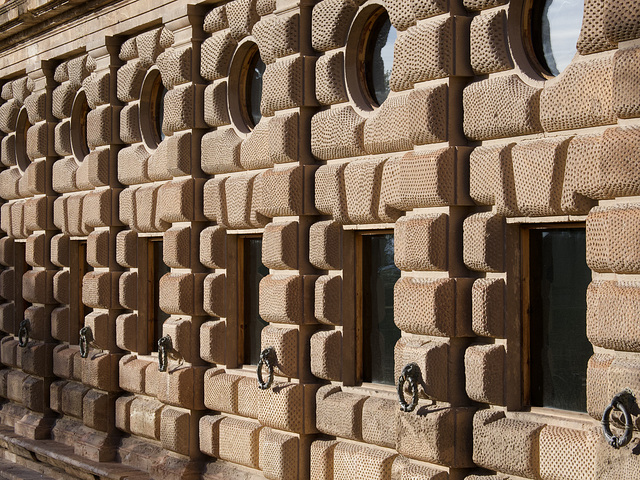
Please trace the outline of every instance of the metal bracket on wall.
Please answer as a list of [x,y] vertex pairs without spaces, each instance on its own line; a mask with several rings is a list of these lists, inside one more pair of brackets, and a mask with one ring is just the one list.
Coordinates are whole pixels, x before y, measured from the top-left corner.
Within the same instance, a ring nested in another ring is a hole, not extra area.
[[[257,375],[258,387],[263,390],[268,389],[272,385],[274,378],[274,367],[276,360],[276,353],[274,347],[268,347],[261,352],[257,366]],[[267,366],[269,376],[267,381],[265,382],[262,375],[262,370],[263,365]]]
[[[609,445],[615,449],[618,449],[628,444],[632,438],[633,424],[630,411],[635,402],[635,398],[629,389],[626,389],[614,396],[611,402],[606,408],[603,414],[602,421],[602,425],[603,433]],[[610,426],[610,417],[613,410],[622,412],[625,424],[625,430],[622,437],[613,436]]]
[[30,324],[29,320],[23,319],[19,325],[18,338],[18,345],[22,348],[26,348],[29,341]]
[[80,337],[79,344],[80,350],[80,354],[82,358],[87,358],[89,351],[89,345],[94,339],[93,333],[90,327],[86,326],[81,329],[79,333]]
[[[406,412],[410,412],[414,410],[418,402],[418,383],[419,385],[421,375],[419,366],[415,363],[406,364],[402,371],[400,377],[398,378],[397,391],[401,411]],[[412,397],[411,403],[407,403],[404,396],[404,384],[407,380],[411,389]]]

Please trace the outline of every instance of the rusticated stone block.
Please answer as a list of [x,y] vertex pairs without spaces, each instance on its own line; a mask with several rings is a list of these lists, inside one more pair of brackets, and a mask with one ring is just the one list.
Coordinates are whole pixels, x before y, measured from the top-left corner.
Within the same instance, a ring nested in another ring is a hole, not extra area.
[[195,312],[194,303],[194,274],[168,273],[161,278],[159,283],[160,297],[160,308],[165,312],[170,314],[185,315],[191,315]]
[[69,307],[65,306],[54,309],[51,313],[51,333],[52,337],[60,341],[69,341]]
[[219,423],[219,456],[221,459],[252,468],[258,468],[259,456],[259,437],[262,426],[256,422],[227,417]]
[[158,367],[149,361],[140,359],[135,355],[124,355],[119,362],[119,382],[122,389],[133,393],[144,394],[146,391],[146,377],[147,367]]
[[362,440],[362,411],[364,402],[369,397],[344,392],[340,391],[339,387],[328,385],[319,389],[316,395],[316,423],[318,430],[326,434],[357,440]]
[[507,29],[506,25],[507,19],[504,11],[498,11],[485,15],[478,15],[472,19],[470,29],[471,61],[471,66],[475,75],[482,75],[494,73],[512,68],[512,64],[507,41]]
[[342,264],[341,254],[342,248],[342,228],[340,224],[334,221],[329,220],[314,223],[309,230],[309,260],[311,264],[320,269],[327,270],[336,270],[341,268]]
[[380,198],[380,202],[394,209],[406,211],[421,207],[441,206],[455,203],[454,169],[455,161],[455,151],[451,148],[445,148],[433,152],[417,154],[413,152],[390,158],[384,165]]
[[536,478],[539,474],[539,438],[543,425],[536,423],[506,418],[503,412],[492,410],[481,410],[475,414],[473,421],[473,461],[480,466],[493,470],[530,478]]
[[49,270],[27,270],[22,277],[22,294],[24,299],[30,303],[51,304],[57,303],[53,297],[53,277],[57,271]]
[[391,90],[398,91],[410,89],[417,83],[444,77],[452,74],[453,67],[452,63],[453,29],[452,18],[438,18],[407,28],[406,33],[398,37],[394,45],[394,58],[393,67],[389,82]]
[[504,404],[505,378],[504,379],[505,351],[504,346],[488,344],[490,345],[473,345],[467,348],[465,352],[465,368],[466,390],[468,396],[473,400],[480,402],[500,405]]
[[74,357],[79,354],[79,349],[75,347],[73,348],[65,344],[54,347],[52,356],[53,360],[53,374],[64,379],[74,379]]
[[87,262],[91,266],[99,268],[99,267],[108,268],[109,266],[109,248],[110,232],[107,230],[101,230],[99,231],[94,231],[90,233],[87,239],[87,252],[86,250]]
[[33,234],[28,237],[26,243],[25,259],[27,263],[33,267],[44,267],[45,241],[45,236],[42,232],[41,234]]
[[270,169],[259,176],[259,182],[261,195],[257,195],[258,202],[257,211],[267,217],[298,215],[302,214],[303,167],[292,167],[285,169]]
[[274,368],[275,375],[281,375],[285,377],[298,377],[298,329],[282,328],[270,325],[266,325],[261,332],[261,348],[264,349],[271,347],[275,349],[276,357]]
[[298,477],[299,465],[299,437],[292,435],[275,431],[266,427],[260,430],[260,447],[259,466],[266,478],[294,479]]
[[173,180],[161,186],[158,195],[158,209],[161,220],[170,223],[191,221],[194,217],[194,180],[191,178]]
[[349,25],[358,9],[358,3],[350,0],[345,1],[341,0],[324,0],[314,5],[312,16],[312,45],[315,50],[323,52],[344,46]]
[[465,219],[463,225],[463,256],[465,264],[470,270],[496,272],[504,270],[504,218],[499,215],[495,215],[491,212],[473,214]]
[[523,135],[541,132],[542,128],[540,121],[540,90],[527,85],[516,75],[493,78],[472,83],[465,88],[463,93],[464,123],[464,131],[466,136],[473,140],[483,140]]
[[116,345],[123,350],[133,351],[137,351],[137,322],[138,318],[136,313],[126,313],[118,316],[116,319]]
[[422,214],[401,218],[397,221],[394,228],[395,242],[394,261],[398,268],[408,271],[415,270],[446,270],[448,263],[448,214]]
[[364,403],[362,413],[362,436],[364,441],[370,443],[395,449],[396,441],[394,433],[396,432],[396,419],[397,401],[383,398],[370,397]]
[[468,330],[459,318],[465,309],[460,298],[457,298],[457,288],[455,279],[432,279],[412,277],[403,277],[398,280],[394,287],[394,322],[401,330],[412,333],[424,335],[449,337],[460,336],[468,334]]
[[264,425],[282,430],[303,434],[317,433],[314,417],[315,407],[315,394],[318,386],[292,383],[282,383],[278,382],[271,388],[263,391],[260,400],[260,406],[257,419]]
[[478,279],[473,283],[472,292],[472,329],[476,335],[501,338],[504,334],[504,280],[500,279]]
[[218,320],[205,322],[201,325],[200,332],[200,357],[205,361],[218,364],[225,364],[226,340],[226,320]]
[[130,272],[123,272],[120,277],[118,282],[119,290],[119,304],[124,308],[133,310],[137,310],[137,289],[138,277],[137,272],[128,271]]
[[76,382],[68,382],[64,387],[62,391],[62,410],[64,414],[77,418],[82,419],[83,399],[84,397],[91,388]]
[[344,172],[347,165],[345,162],[341,164],[334,164],[322,165],[318,167],[315,173],[315,186],[314,199],[317,210],[321,213],[332,216],[335,221],[339,224],[349,223],[347,212],[347,200],[345,186]]
[[320,331],[312,335],[310,341],[311,371],[316,377],[328,380],[341,381],[342,352],[342,332],[335,330],[328,331]]
[[14,262],[13,256],[14,252],[14,242],[13,238],[9,237],[2,237],[0,240],[0,264],[8,267],[13,266]]
[[82,359],[82,382],[90,387],[109,392],[116,392],[120,390],[118,373],[119,365],[119,361],[122,355],[118,354],[104,353],[105,354],[90,355],[88,358]]
[[262,259],[263,263],[266,267],[271,269],[292,270],[297,268],[298,262],[298,222],[292,221],[290,222],[269,223],[265,228],[263,236],[262,249]]
[[160,402],[156,400],[143,397],[134,397],[135,399],[129,404],[129,420],[131,433],[156,440],[160,440],[161,424],[161,418],[162,412],[165,406]]
[[316,113],[311,120],[311,149],[314,156],[321,160],[328,160],[338,158],[354,157],[365,154],[364,143],[364,127],[365,119],[357,114],[351,105],[340,108],[327,110]]
[[212,226],[204,229],[200,235],[200,262],[205,266],[209,268],[225,268],[226,262],[226,230],[220,226]]
[[303,277],[295,275],[286,276],[280,275],[269,275],[260,280],[259,291],[259,314],[265,321],[281,323],[300,324],[303,322],[303,307],[302,303],[303,283]]
[[184,455],[189,455],[190,447],[190,442],[183,440],[190,438],[190,433],[191,413],[173,408],[169,407],[165,407],[162,411],[161,416],[161,422],[160,439],[163,448]]
[[205,372],[204,382],[205,390],[204,404],[208,408],[214,410],[233,414],[237,413],[238,399],[238,384],[242,378],[241,376],[227,374],[221,369],[210,369]]
[[203,310],[211,316],[218,317],[226,317],[226,275],[223,273],[214,273],[206,275],[204,281]]
[[117,398],[115,402],[115,424],[116,428],[121,430],[127,433],[131,433],[130,421],[131,419],[131,405],[133,401],[137,398],[135,395],[125,395]]
[[63,234],[59,234],[51,237],[50,250],[50,255],[52,263],[59,267],[69,266],[69,237]]
[[314,316],[319,322],[331,325],[342,325],[341,305],[342,285],[342,277],[338,276],[332,276],[324,275],[317,278],[315,286]]
[[109,396],[109,394],[95,390],[89,390],[83,399],[83,423],[87,426],[96,430],[105,432],[108,431],[110,422],[110,414],[112,402]]
[[190,257],[191,247],[191,226],[177,226],[171,228],[164,233],[163,238],[163,261],[168,267],[177,268],[190,268],[191,261]]
[[530,216],[556,215],[562,213],[561,204],[563,177],[570,137],[556,137],[539,140],[523,141],[515,145],[512,151],[512,155],[517,203],[518,209],[522,214]]
[[449,384],[463,379],[456,379],[448,378],[451,374],[449,364],[449,344],[445,342],[427,341],[402,337],[397,341],[394,351],[395,366],[394,371],[394,378],[399,378],[403,367],[410,363],[415,363],[419,366],[422,380],[419,386],[419,392],[431,399],[444,400],[450,397]]
[[[164,381],[164,385],[160,385],[158,392],[158,399],[164,403],[188,409],[201,410],[205,410],[204,401],[204,374],[207,367],[183,367],[177,369],[171,370],[162,375]],[[157,368],[154,364],[153,367]]]
[[82,302],[87,306],[94,308],[103,308],[107,309],[118,304],[118,283],[120,272],[92,272],[87,273],[83,278],[82,291]]
[[544,427],[539,434],[540,464],[540,474],[542,478],[596,479],[597,458],[596,454],[597,446],[601,433],[592,431],[582,431],[548,425]]
[[616,123],[613,108],[613,91],[611,87],[613,80],[613,56],[609,55],[602,58],[570,63],[554,83],[545,85],[540,97],[540,117],[543,128],[548,131],[568,130]]
[[116,261],[122,266],[126,268],[137,268],[137,233],[131,230],[123,230],[116,235]]
[[222,415],[209,415],[201,417],[199,424],[199,446],[201,451],[209,456],[218,457],[219,455],[219,424],[226,417]]
[[267,64],[263,76],[263,87],[260,106],[262,115],[270,117],[274,115],[276,111],[297,107],[303,104],[303,87],[302,83],[304,60],[302,56],[293,56],[285,59],[281,59],[271,64]]
[[193,363],[192,353],[194,353],[195,347],[191,344],[193,343],[192,328],[193,323],[191,319],[181,318],[172,318],[165,320],[162,326],[163,335],[171,336],[173,349],[186,361],[190,363]]

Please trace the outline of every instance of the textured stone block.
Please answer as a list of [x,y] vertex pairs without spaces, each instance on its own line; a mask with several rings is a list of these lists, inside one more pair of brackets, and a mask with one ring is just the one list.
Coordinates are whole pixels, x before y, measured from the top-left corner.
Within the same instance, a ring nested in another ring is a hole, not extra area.
[[136,313],[126,313],[118,316],[116,319],[116,345],[123,350],[133,351],[137,351],[137,324],[138,318]]
[[274,367],[274,371],[276,375],[281,375],[285,377],[298,377],[298,330],[294,328],[282,328],[270,325],[266,325],[261,332],[261,348],[264,349],[271,347],[275,350],[276,361]]
[[505,388],[504,367],[506,359],[505,348],[501,345],[473,345],[467,348],[465,352],[465,368],[466,390],[468,396],[473,400],[480,402],[500,405],[504,404],[504,394]]
[[327,160],[339,158],[353,157],[365,154],[364,143],[364,127],[365,119],[357,114],[351,106],[321,111],[313,116],[311,122],[311,149],[314,156],[320,160]]
[[446,270],[448,263],[448,214],[422,214],[407,217],[403,217],[396,222],[394,229],[395,242],[394,261],[398,268],[408,271],[415,270]]
[[362,411],[362,437],[365,442],[374,444],[385,447],[395,448],[396,442],[394,434],[396,431],[396,411],[398,408],[396,401],[384,398],[369,397],[364,403]]
[[50,255],[52,263],[58,267],[62,267],[69,266],[69,238],[67,235],[59,234],[51,237],[50,250]]
[[219,274],[213,273],[207,275],[204,280],[203,310],[212,317],[226,317],[226,275],[222,273]]
[[316,386],[291,383],[277,383],[271,388],[263,391],[260,398],[260,404],[258,418],[261,424],[282,430],[303,434],[317,433],[316,426],[314,420]]
[[202,230],[200,234],[200,262],[205,266],[209,268],[225,268],[226,262],[226,232],[223,226],[211,226]]
[[600,434],[592,431],[582,431],[553,426],[545,426],[539,434],[540,450],[540,474],[542,478],[565,478],[573,480],[592,478],[596,478],[596,450]]
[[219,456],[219,423],[226,417],[221,415],[208,415],[201,417],[199,424],[199,445],[201,452],[202,452],[210,456],[217,457]]
[[130,430],[132,434],[156,440],[160,440],[161,424],[161,419],[162,413],[165,407],[162,403],[154,399],[142,397],[136,397],[130,404],[129,408],[130,412],[129,414]]
[[226,340],[226,320],[218,320],[205,322],[201,325],[200,332],[200,357],[207,362],[221,364],[225,364]]
[[520,142],[513,147],[512,154],[516,195],[518,208],[524,215],[535,216],[556,215],[562,213],[561,203],[563,176],[570,137],[556,137],[547,139],[526,141]]
[[482,75],[494,73],[512,68],[512,63],[507,40],[506,16],[504,11],[498,11],[485,15],[479,15],[473,18],[470,28],[471,62],[471,67],[476,75]]
[[131,404],[137,397],[133,395],[127,395],[118,397],[115,402],[115,424],[116,428],[121,430],[127,433],[131,433],[130,423],[131,417]]
[[164,233],[163,238],[163,261],[168,267],[177,268],[190,268],[191,261],[190,257],[191,247],[191,227],[187,226],[177,226],[171,228]]
[[504,291],[505,287],[504,280],[500,279],[479,279],[473,282],[472,291],[472,329],[476,335],[501,338],[504,334]]
[[327,380],[341,381],[342,353],[342,332],[335,330],[329,331],[320,331],[312,335],[310,341],[311,371],[316,377]]
[[263,236],[262,249],[262,260],[264,265],[270,269],[293,270],[297,268],[298,264],[298,222],[288,222],[270,223],[265,228]]
[[302,302],[303,284],[303,277],[295,275],[288,276],[278,275],[269,275],[260,280],[259,291],[259,314],[265,321],[281,323],[300,324],[303,322],[303,306]]
[[69,341],[69,307],[59,307],[55,309],[51,312],[51,333],[52,337],[62,342]]
[[543,425],[536,423],[506,418],[502,412],[491,410],[481,410],[474,415],[473,426],[473,459],[476,464],[483,467],[519,476],[534,478],[539,475],[539,438]]
[[122,355],[118,354],[105,353],[91,356],[82,360],[82,382],[90,387],[109,392],[115,392],[120,391],[118,369],[119,371],[119,360]]
[[410,363],[415,363],[419,366],[422,379],[418,392],[432,399],[445,400],[449,397],[449,384],[462,380],[448,377],[451,373],[449,362],[449,344],[445,342],[427,341],[402,337],[397,342],[394,349],[394,357],[395,363],[394,372],[394,379],[399,377],[404,366]]
[[320,322],[330,325],[342,325],[341,303],[342,287],[342,277],[338,276],[332,276],[324,275],[318,277],[315,283],[314,314],[315,318]]
[[207,408],[218,411],[234,414],[238,412],[238,384],[242,378],[241,376],[227,374],[221,369],[210,369],[205,372],[204,382],[205,390],[204,403]]
[[120,387],[124,390],[134,393],[144,394],[146,391],[146,379],[147,367],[156,367],[158,366],[148,361],[140,359],[135,355],[124,355],[119,362],[119,379]]
[[110,422],[110,412],[112,403],[108,394],[95,390],[91,390],[83,397],[83,423],[88,427],[96,430],[105,432],[108,431]]
[[160,439],[163,448],[184,455],[189,455],[190,451],[190,442],[183,440],[190,438],[190,431],[191,415],[189,412],[167,407],[162,410],[161,417]]
[[318,430],[326,434],[356,440],[362,440],[362,411],[365,400],[369,397],[344,392],[340,391],[339,387],[328,385],[319,389],[316,395],[316,423]]
[[336,270],[341,268],[342,264],[341,254],[342,248],[342,226],[336,222],[330,220],[313,223],[309,230],[309,260],[311,264],[320,269],[327,270]]
[[504,271],[504,218],[499,215],[495,215],[491,212],[473,214],[465,219],[463,225],[463,257],[465,265],[472,270],[490,272]]
[[263,428],[260,432],[260,447],[259,466],[266,478],[276,478],[286,480],[298,478],[299,464],[299,437],[292,435],[275,431],[269,428]]
[[477,81],[465,87],[463,94],[464,121],[463,123],[465,136],[473,140],[482,140],[515,136],[537,133],[543,130],[540,121],[540,94],[541,90],[527,85],[516,75]]
[[258,468],[259,458],[259,437],[262,426],[255,422],[235,418],[225,417],[219,424],[219,458],[231,462],[253,468]]

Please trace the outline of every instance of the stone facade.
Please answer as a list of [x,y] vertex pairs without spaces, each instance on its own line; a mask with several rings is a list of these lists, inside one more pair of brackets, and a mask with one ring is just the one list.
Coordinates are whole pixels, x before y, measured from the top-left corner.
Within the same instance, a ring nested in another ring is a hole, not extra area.
[[[558,77],[545,78],[531,65],[520,20],[527,0],[303,0],[22,2],[9,0],[0,7],[0,229],[0,436],[1,458],[54,477],[146,478],[393,479],[640,479],[638,404],[632,410],[633,438],[629,445],[613,450],[601,434],[600,418],[615,394],[627,388],[638,398],[640,391],[640,0],[586,0],[576,57]],[[586,224],[586,261],[593,274],[587,293],[586,333],[594,351],[587,366],[585,414],[530,407],[528,392],[523,231],[527,225]],[[419,365],[418,407],[412,412],[400,411],[395,387],[362,382],[361,234],[393,231],[395,265],[403,272],[394,287],[394,321],[403,334],[394,346],[394,378],[411,362]],[[383,7],[398,33],[388,99],[375,108],[364,98],[358,70],[367,18]],[[248,278],[245,240],[261,237],[261,262],[269,271],[259,283],[258,310],[265,323],[259,345],[273,348],[274,384],[262,391],[256,384],[256,367],[246,360]],[[247,122],[246,58],[257,50],[265,65],[258,123]]]

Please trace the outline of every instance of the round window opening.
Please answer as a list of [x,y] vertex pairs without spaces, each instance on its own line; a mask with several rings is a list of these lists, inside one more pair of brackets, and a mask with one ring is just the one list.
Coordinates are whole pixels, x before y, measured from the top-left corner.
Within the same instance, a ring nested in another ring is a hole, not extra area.
[[584,8],[584,0],[530,0],[526,11],[529,17],[525,19],[525,24],[530,30],[530,34],[525,36],[532,42],[529,49],[531,59],[538,67],[541,74],[546,77],[558,76],[569,64],[577,52],[576,46],[580,33]]
[[71,142],[72,152],[75,158],[78,162],[82,162],[89,153],[89,149],[87,141],[87,117],[90,110],[84,90],[80,90],[76,95],[72,107],[71,122],[70,126],[71,136]]
[[163,83],[159,70],[154,68],[147,73],[143,82],[141,93],[140,110],[140,128],[144,143],[149,149],[156,149],[165,137],[162,128],[164,117],[164,104],[167,91]]
[[249,129],[253,129],[260,121],[262,117],[260,106],[262,96],[263,82],[263,77],[266,67],[260,56],[257,46],[253,45],[247,54],[245,66],[242,70],[242,77],[240,83],[240,89],[244,85],[244,90],[241,94],[241,104],[244,121]]
[[28,115],[26,107],[22,107],[18,114],[16,126],[16,157],[18,168],[23,174],[31,163],[31,161],[27,153],[27,134],[31,125],[28,119]]
[[361,87],[365,94],[367,102],[374,107],[380,106],[386,99],[390,92],[390,79],[393,62],[394,44],[397,37],[397,31],[392,25],[387,11],[383,9],[378,9],[369,18],[360,37],[359,56],[358,62]]

